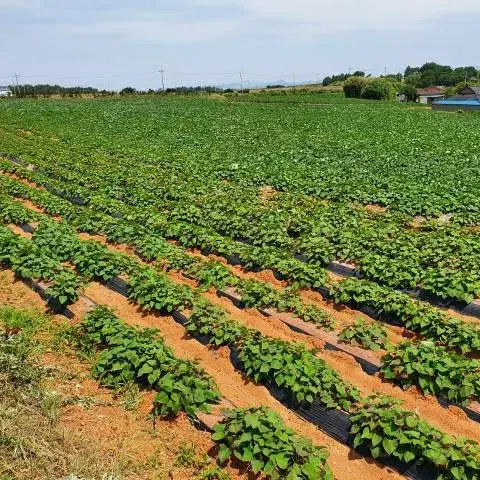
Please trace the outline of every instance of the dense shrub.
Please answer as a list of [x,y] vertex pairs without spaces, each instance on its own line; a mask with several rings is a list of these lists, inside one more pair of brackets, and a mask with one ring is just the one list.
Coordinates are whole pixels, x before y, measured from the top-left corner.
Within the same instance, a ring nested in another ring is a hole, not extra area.
[[385,79],[377,78],[379,79],[374,79],[366,83],[361,93],[361,98],[375,100],[386,100],[394,98],[396,91],[394,85],[390,80]]
[[353,98],[360,98],[363,90],[366,84],[367,84],[367,80],[363,77],[357,76],[352,76],[347,79],[344,83],[343,89],[346,97]]

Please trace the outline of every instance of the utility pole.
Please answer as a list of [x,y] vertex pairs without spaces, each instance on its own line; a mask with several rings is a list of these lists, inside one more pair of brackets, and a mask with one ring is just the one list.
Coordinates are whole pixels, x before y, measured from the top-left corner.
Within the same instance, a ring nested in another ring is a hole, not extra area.
[[164,75],[165,72],[163,68],[160,71],[159,69],[159,73],[161,73],[162,85],[162,91],[165,92]]
[[16,86],[16,90],[17,96],[20,92],[19,85],[19,80],[18,82],[19,75],[16,73],[14,74]]
[[386,78],[387,74],[387,66],[384,66],[384,75]]
[[242,72],[239,72],[240,80],[240,92],[243,93],[243,77]]

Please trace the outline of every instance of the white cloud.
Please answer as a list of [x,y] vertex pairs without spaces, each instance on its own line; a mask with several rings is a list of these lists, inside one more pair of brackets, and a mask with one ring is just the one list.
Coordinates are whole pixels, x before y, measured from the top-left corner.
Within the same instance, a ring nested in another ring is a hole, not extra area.
[[122,36],[139,41],[158,43],[190,43],[198,41],[205,41],[220,38],[235,28],[235,24],[231,22],[217,22],[201,21],[197,22],[173,21],[166,21],[159,19],[134,19],[130,20],[124,20],[114,21],[105,20],[82,25],[76,25],[68,26],[68,31],[73,34],[86,35]]
[[259,20],[279,20],[294,24],[306,24],[312,26],[317,33],[332,33],[344,31],[363,30],[408,30],[420,28],[429,25],[438,18],[448,15],[463,13],[480,13],[480,2],[476,0],[460,0],[452,2],[451,0],[404,0],[397,2],[390,0],[234,0],[188,0],[192,6],[205,7],[236,7],[243,10]]
[[[273,38],[283,37],[285,43],[314,43],[319,36],[362,31],[398,31],[405,32],[430,28],[441,18],[463,13],[480,13],[480,0],[404,0],[397,2],[390,0],[185,0],[186,4],[177,6],[172,3],[169,7],[146,8],[144,0],[137,0],[137,5],[133,7],[120,0],[117,7],[95,8],[94,14],[88,8],[72,13],[72,8],[63,8],[60,0],[0,0],[0,11],[23,8],[37,18],[47,19],[64,34],[99,36],[120,36],[133,41],[153,43],[191,43],[225,38],[240,34],[269,36]],[[215,14],[215,8],[222,9],[222,18]],[[51,8],[46,8],[47,4],[51,4]]]
[[32,6],[32,4],[38,5],[38,2],[29,0],[0,0],[0,9],[11,9],[26,8]]

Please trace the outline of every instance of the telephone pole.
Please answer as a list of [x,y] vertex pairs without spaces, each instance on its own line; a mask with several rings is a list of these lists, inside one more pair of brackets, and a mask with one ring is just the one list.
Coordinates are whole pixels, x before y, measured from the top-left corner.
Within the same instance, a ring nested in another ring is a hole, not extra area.
[[19,82],[18,80],[19,76],[16,72],[14,75],[15,79],[16,87],[17,96],[20,92],[19,86]]
[[242,72],[239,72],[240,80],[240,92],[243,93],[243,76]]
[[162,85],[162,91],[165,92],[164,76],[165,70],[162,68],[160,71],[159,69],[159,73],[161,73]]

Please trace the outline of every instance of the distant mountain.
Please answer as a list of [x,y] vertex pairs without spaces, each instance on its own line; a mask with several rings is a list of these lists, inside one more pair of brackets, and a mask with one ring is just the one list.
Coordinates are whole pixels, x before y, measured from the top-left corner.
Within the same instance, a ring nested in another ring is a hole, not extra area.
[[[293,82],[288,82],[284,80],[274,80],[266,82],[252,82],[247,79],[244,82],[244,89],[263,89],[268,86],[277,85],[284,87],[293,87],[294,85]],[[215,85],[217,88],[224,89],[240,90],[240,82],[235,82],[237,83],[221,84]],[[302,82],[296,82],[294,86],[310,85],[317,83],[313,81],[304,81]]]
[[[290,86],[290,84],[283,80],[279,80],[264,82],[253,82],[247,79],[245,79],[243,87],[246,89],[256,89],[265,88],[269,85],[281,85],[285,87]],[[235,90],[240,89],[240,82],[235,82],[237,83],[222,84],[214,85],[218,88],[223,89],[231,89]]]

